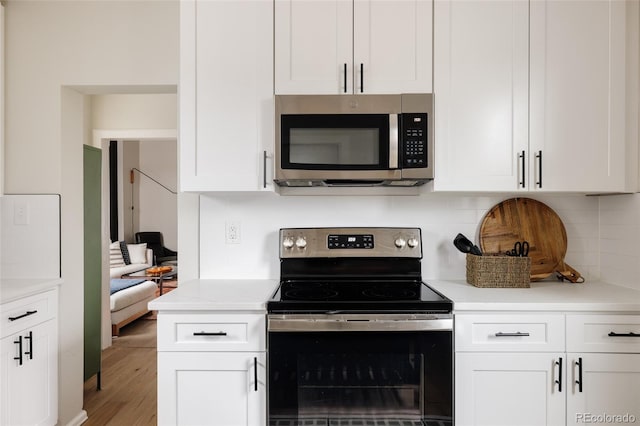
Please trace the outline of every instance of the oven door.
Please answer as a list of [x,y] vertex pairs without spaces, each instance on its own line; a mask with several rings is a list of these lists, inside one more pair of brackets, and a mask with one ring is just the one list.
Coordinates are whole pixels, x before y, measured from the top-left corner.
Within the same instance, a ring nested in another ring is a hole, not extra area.
[[385,320],[353,316],[333,321],[329,318],[310,318],[305,326],[303,318],[297,318],[287,326],[287,319],[270,317],[268,340],[268,400],[270,425],[343,425],[362,424],[416,426],[432,421],[442,425],[452,424],[453,389],[451,320],[445,321]]

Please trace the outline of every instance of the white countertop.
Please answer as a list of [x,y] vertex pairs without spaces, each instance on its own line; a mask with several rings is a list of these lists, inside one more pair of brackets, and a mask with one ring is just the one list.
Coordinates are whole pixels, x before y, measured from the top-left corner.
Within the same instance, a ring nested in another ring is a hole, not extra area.
[[12,301],[19,298],[24,297],[51,289],[62,284],[63,280],[60,278],[36,279],[28,279],[4,279],[0,280],[0,303],[4,303]]
[[[640,291],[624,287],[597,282],[588,282],[581,284],[564,283],[557,281],[532,282],[530,288],[477,288],[461,280],[457,281],[429,280],[428,284],[452,300],[455,312],[474,311],[563,311],[640,313]],[[202,279],[180,283],[178,288],[150,302],[148,309],[162,311],[192,311],[205,310],[228,311],[265,311],[267,302],[277,288],[278,280],[268,279],[235,280],[231,279]]]
[[579,311],[596,312],[600,311],[615,312],[640,313],[640,291],[624,287],[594,281],[578,284],[556,281],[548,281],[532,282],[529,288],[477,288],[463,281],[451,281],[429,280],[428,284],[454,302],[454,312],[469,311]]
[[242,311],[251,310],[266,311],[266,303],[275,291],[279,280],[258,279],[248,280],[238,280],[228,279],[224,280],[212,279],[200,279],[178,284],[178,288],[148,303],[149,309],[161,311],[208,310],[226,311],[233,310]]

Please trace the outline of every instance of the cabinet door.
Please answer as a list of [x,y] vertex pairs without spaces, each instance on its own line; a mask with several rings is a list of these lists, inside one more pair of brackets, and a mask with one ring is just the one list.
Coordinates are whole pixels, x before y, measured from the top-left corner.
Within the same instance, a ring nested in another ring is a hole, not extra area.
[[[57,330],[56,320],[51,320],[41,324],[7,337],[1,340],[0,389],[0,425],[38,425],[42,426],[53,425],[57,424],[58,360]],[[13,358],[19,357],[19,344],[15,343],[22,336],[22,364]],[[24,338],[31,336],[31,340]]]
[[[259,0],[230,2],[198,0],[180,1],[180,186],[183,191],[253,191],[264,189],[266,177],[264,154],[271,155],[273,148],[273,8],[271,3]],[[274,186],[270,183],[266,186],[272,190]]]
[[555,382],[559,378],[560,368],[554,363],[564,355],[560,353],[456,353],[455,398],[456,404],[456,425],[516,426],[521,425],[561,425],[565,422],[566,369],[562,369],[562,392]]
[[328,94],[353,93],[353,0],[275,0],[275,94]]
[[158,425],[178,425],[263,426],[266,422],[266,357],[264,352],[251,353],[227,352],[158,352]]
[[[530,145],[532,154],[529,159],[533,189],[575,191],[601,191],[624,190],[625,166],[625,2],[616,0],[589,0],[567,1],[549,0],[530,2],[531,24],[531,77]],[[541,169],[537,156],[542,151]]]
[[354,36],[354,93],[382,94],[387,93],[432,93],[432,0],[354,0],[353,32]]
[[522,178],[522,153],[528,153],[528,3],[519,0],[501,1],[436,0],[434,12],[435,175],[434,184],[436,190],[503,191],[514,191],[528,185]]
[[[577,354],[571,353],[568,357],[570,363],[568,395],[567,400],[567,425],[582,425],[586,423],[599,423],[618,424],[633,423],[640,418],[640,354]],[[587,417],[605,415],[612,417],[601,420]],[[577,384],[582,380],[582,388]],[[581,366],[577,363],[581,361]]]

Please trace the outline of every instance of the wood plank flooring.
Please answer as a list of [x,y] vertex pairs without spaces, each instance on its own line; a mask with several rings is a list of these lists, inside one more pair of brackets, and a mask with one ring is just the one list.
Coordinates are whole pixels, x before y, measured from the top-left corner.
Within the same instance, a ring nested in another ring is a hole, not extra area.
[[89,418],[82,426],[140,426],[157,424],[157,368],[156,345],[156,321],[154,315],[148,315],[137,320],[123,328],[120,337],[114,339],[112,346],[102,352],[102,390],[96,390],[96,377],[90,378],[84,385],[84,406]]

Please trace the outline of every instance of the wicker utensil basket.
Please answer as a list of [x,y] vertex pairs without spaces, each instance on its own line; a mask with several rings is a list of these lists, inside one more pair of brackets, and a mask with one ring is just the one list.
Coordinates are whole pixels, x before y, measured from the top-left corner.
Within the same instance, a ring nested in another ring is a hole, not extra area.
[[476,287],[491,288],[530,288],[530,283],[531,258],[525,257],[485,254],[482,256],[467,254],[466,261],[466,278],[468,283]]

